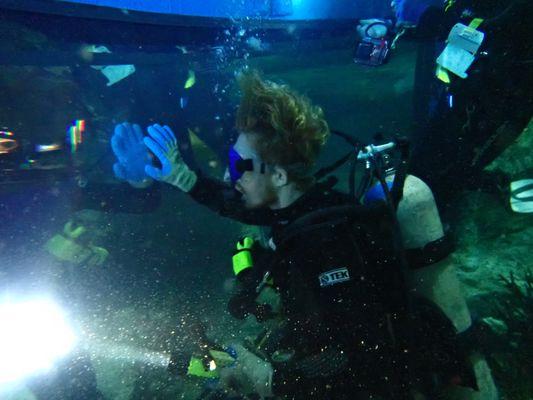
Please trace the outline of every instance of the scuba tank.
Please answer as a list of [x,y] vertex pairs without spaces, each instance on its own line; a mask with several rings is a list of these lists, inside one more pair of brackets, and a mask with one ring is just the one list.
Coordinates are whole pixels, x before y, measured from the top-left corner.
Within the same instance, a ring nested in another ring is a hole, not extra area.
[[[456,267],[449,255],[454,251],[450,238],[445,234],[433,194],[427,184],[417,177],[407,174],[407,161],[409,157],[408,143],[402,139],[383,145],[369,145],[364,148],[356,141],[344,133],[333,131],[354,146],[355,151],[330,167],[325,168],[316,173],[320,178],[348,160],[352,159],[349,187],[355,202],[369,205],[379,200],[385,200],[397,227],[398,242],[396,245],[404,282],[397,282],[407,290],[405,294],[408,313],[412,313],[427,300],[441,309],[444,322],[441,326],[453,324],[448,330],[455,332],[456,346],[462,348],[456,353],[460,358],[470,358],[467,362],[451,363],[452,371],[446,371],[451,380],[440,384],[452,383],[468,394],[462,393],[467,399],[497,399],[497,392],[488,365],[482,356],[461,345],[459,337],[469,331],[472,324],[472,319],[459,281],[456,275]],[[357,161],[365,163],[365,173],[356,192],[355,188],[355,170]],[[395,159],[392,153],[399,149],[400,156]],[[454,377],[454,365],[458,375]],[[415,337],[420,332],[414,332]],[[446,339],[446,333],[442,338]],[[479,389],[475,391],[469,388]]]

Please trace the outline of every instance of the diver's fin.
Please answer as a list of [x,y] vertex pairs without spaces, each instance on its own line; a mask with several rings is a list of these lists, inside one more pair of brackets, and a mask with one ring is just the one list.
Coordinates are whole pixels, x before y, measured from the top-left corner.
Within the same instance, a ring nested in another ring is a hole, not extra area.
[[523,213],[533,213],[533,179],[524,179],[511,182],[510,187],[510,203],[511,207],[514,212]]

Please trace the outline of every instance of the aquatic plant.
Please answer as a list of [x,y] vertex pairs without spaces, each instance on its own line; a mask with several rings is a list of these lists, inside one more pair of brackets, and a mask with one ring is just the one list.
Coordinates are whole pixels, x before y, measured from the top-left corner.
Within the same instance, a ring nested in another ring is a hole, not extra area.
[[502,399],[523,400],[531,400],[533,396],[533,382],[531,378],[533,373],[533,272],[530,268],[520,280],[511,272],[508,277],[500,274],[499,278],[504,288],[504,294],[498,299],[491,302],[492,313],[505,329],[500,332],[500,340],[504,346],[489,355],[496,380],[502,390]]

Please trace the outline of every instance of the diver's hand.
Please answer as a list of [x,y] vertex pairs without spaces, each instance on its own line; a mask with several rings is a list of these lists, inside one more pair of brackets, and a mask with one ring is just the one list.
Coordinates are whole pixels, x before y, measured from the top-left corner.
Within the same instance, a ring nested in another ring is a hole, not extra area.
[[248,395],[252,393],[258,394],[261,399],[268,398],[273,396],[272,389],[273,368],[270,363],[260,358],[240,345],[231,345],[236,354],[236,362],[231,366],[223,368],[220,372],[220,379],[221,383],[226,389],[242,395]]
[[154,179],[165,182],[177,187],[185,192],[189,192],[197,181],[197,175],[185,163],[179,151],[177,139],[171,129],[167,126],[162,126],[155,124],[147,128],[149,136],[144,138],[144,143],[160,161],[162,168],[160,169],[155,167],[150,163],[145,166],[145,170],[146,174]]
[[144,187],[148,186],[152,183],[152,179],[145,173],[145,165],[150,162],[150,156],[143,142],[143,134],[139,125],[124,122],[115,126],[114,133],[111,139],[111,146],[117,160],[113,167],[114,174],[119,179],[128,181],[132,186],[139,187]]

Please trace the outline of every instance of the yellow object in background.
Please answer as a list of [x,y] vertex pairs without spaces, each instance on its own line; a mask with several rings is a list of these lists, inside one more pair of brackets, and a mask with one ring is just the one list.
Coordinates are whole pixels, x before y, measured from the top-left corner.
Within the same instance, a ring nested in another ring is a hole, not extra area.
[[195,73],[193,70],[189,70],[188,73],[188,77],[184,85],[184,89],[188,89],[195,85],[196,81]]
[[65,224],[62,234],[57,234],[47,241],[44,246],[46,250],[60,261],[68,262],[76,265],[99,266],[103,264],[109,256],[109,252],[104,248],[90,244],[84,245],[77,242],[77,239],[86,232],[85,226],[75,226],[71,220]]
[[201,164],[209,166],[211,168],[220,175],[220,171],[216,171],[221,167],[221,163],[219,158],[215,152],[201,139],[194,130],[188,128],[188,132],[192,149],[195,157]]
[[455,4],[455,0],[448,0],[445,6],[445,12],[446,12]]

